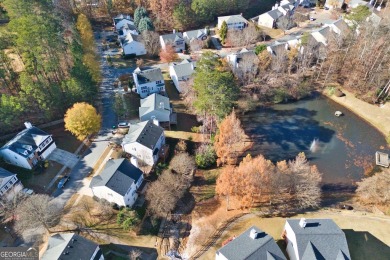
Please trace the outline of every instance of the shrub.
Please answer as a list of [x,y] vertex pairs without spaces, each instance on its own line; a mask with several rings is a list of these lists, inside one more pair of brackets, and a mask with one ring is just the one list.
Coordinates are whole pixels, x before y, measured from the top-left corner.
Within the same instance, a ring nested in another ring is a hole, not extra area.
[[197,149],[195,159],[196,165],[200,168],[207,168],[215,164],[216,162],[217,157],[214,148],[211,146],[213,145],[205,144],[204,144]]

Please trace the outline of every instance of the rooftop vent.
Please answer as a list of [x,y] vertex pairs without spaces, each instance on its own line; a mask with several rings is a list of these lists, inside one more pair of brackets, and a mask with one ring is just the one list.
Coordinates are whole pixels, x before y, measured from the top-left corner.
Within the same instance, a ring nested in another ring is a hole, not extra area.
[[162,109],[164,109],[164,102],[160,102],[159,104],[159,108]]
[[32,128],[32,124],[29,122],[25,122],[24,124],[27,129],[28,129]]
[[299,222],[299,226],[302,228],[305,228],[307,223],[305,218],[301,218]]
[[258,233],[255,229],[251,229],[250,234],[249,233],[250,238],[255,239],[257,238],[258,234]]

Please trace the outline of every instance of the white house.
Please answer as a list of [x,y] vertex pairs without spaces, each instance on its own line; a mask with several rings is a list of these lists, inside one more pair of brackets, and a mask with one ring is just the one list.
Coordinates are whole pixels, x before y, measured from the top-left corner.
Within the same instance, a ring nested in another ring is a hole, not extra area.
[[228,29],[234,29],[241,30],[245,28],[248,24],[248,20],[241,16],[243,15],[240,14],[236,14],[238,15],[219,16],[218,19],[218,29],[221,29],[222,23],[225,22],[226,22]]
[[32,169],[38,162],[46,159],[56,147],[55,143],[51,135],[33,126],[30,122],[25,122],[26,129],[20,132],[12,139],[5,144],[0,150],[0,155],[7,163],[11,164],[28,169]]
[[274,28],[276,28],[276,24],[279,18],[284,16],[284,15],[280,10],[276,9],[275,9],[259,15],[258,20],[258,25],[273,29]]
[[328,26],[326,26],[319,29],[312,32],[311,31],[311,36],[319,43],[324,44],[322,45],[327,46],[328,43],[328,39],[331,35],[331,28]]
[[131,34],[129,31],[124,39],[123,37],[120,41],[124,55],[134,55],[138,56],[147,54],[146,53],[146,50],[144,45],[141,40],[141,36]]
[[189,43],[194,40],[201,40],[203,41],[207,39],[207,34],[208,36],[207,29],[199,29],[197,30],[187,31],[183,33],[183,37],[186,42]]
[[0,168],[0,199],[4,198],[8,200],[12,199],[16,193],[20,192],[23,188],[22,184],[18,179],[16,175],[2,168]]
[[129,15],[125,15],[121,14],[113,18],[113,21],[115,28],[117,31],[126,24],[133,25],[134,27],[134,22],[133,18]]
[[251,59],[254,61],[258,62],[258,58],[254,51],[250,50],[245,49],[247,48],[243,48],[241,51],[227,55],[226,58],[233,70],[238,68],[241,61],[247,59]]
[[173,111],[170,102],[169,98],[155,93],[143,99],[140,100],[141,105],[139,108],[139,116],[141,121],[147,121],[151,119],[155,119],[159,121],[160,122],[166,122],[170,123],[171,121],[171,115]]
[[188,81],[191,76],[195,71],[196,66],[196,62],[194,61],[188,60],[184,60],[180,63],[172,63],[169,67],[169,73],[172,80],[177,90],[181,93],[184,89],[180,86],[181,84],[182,86],[183,82]]
[[160,153],[165,142],[164,129],[160,127],[157,120],[151,120],[143,122],[133,125],[131,125],[128,134],[124,138],[122,142],[122,147],[125,152],[132,155],[138,160],[150,166],[152,166],[158,161]]
[[227,24],[228,29],[243,29],[248,25],[248,21],[240,14],[238,15],[222,16],[218,17],[218,29],[221,29],[222,23],[225,21]]
[[124,25],[118,29],[118,39],[121,40],[121,39],[126,37],[129,33],[133,35],[139,35],[139,34],[135,25],[127,24]]
[[286,260],[286,258],[281,250],[272,237],[263,231],[256,227],[252,226],[243,233],[238,236],[228,240],[226,244],[216,252],[215,260]]
[[267,46],[267,51],[274,56],[278,56],[285,53],[288,49],[288,44],[284,42],[274,41],[276,42],[274,42]]
[[351,32],[351,30],[348,25],[342,18],[331,23],[326,25],[326,26],[330,27],[333,32],[339,35],[345,35]]
[[286,242],[287,246],[286,250],[291,260],[301,260],[324,259],[332,259],[349,260],[351,259],[346,238],[344,232],[337,226],[333,220],[329,219],[303,219],[288,219],[287,218],[282,236]]
[[133,75],[134,82],[136,89],[137,93],[139,94],[141,98],[144,98],[153,93],[161,93],[165,92],[165,85],[162,73],[160,68],[148,68],[142,69],[138,68],[134,70]]
[[141,170],[136,167],[127,160],[123,158],[121,159],[114,159],[108,160],[102,172],[91,180],[90,187],[92,190],[93,195],[101,199],[104,199],[119,206],[125,206],[132,207],[138,197],[137,190],[141,185],[143,181],[143,174]]
[[91,260],[104,260],[103,254],[98,244],[86,238],[81,236],[74,233],[60,233],[53,235],[49,238],[46,250],[40,259],[43,260],[72,260],[76,259]]
[[167,45],[171,45],[175,50],[177,52],[183,52],[185,49],[185,41],[181,32],[175,32],[175,29],[172,34],[160,35],[160,41],[161,47],[164,51],[165,50]]

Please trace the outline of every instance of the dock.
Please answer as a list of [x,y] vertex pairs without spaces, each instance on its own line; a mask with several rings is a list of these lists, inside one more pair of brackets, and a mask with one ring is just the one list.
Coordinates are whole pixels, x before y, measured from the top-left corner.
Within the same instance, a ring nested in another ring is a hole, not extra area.
[[388,154],[381,152],[377,151],[375,155],[376,163],[376,165],[384,167],[389,167],[390,163],[389,158],[389,154]]

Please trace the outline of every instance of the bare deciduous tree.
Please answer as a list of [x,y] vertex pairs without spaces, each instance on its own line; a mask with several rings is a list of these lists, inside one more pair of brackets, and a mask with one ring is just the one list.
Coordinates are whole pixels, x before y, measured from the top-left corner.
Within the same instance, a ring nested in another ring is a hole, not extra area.
[[194,170],[195,170],[196,166],[195,160],[193,156],[191,156],[187,153],[183,152],[176,154],[172,159],[170,163],[170,169],[179,174],[184,175],[191,175]]
[[189,45],[190,47],[191,52],[196,52],[200,51],[203,47],[204,46],[204,42],[202,40],[198,39],[195,39],[191,41]]
[[259,71],[259,61],[258,57],[254,54],[252,55],[247,55],[243,56],[238,64],[237,68],[234,68],[233,72],[235,75],[240,81],[242,85],[247,85],[253,82],[257,75]]
[[364,179],[360,182],[357,183],[358,187],[356,193],[361,202],[365,204],[370,204],[377,205],[375,204],[384,205],[389,205],[390,201],[390,170],[386,170]]
[[146,30],[142,32],[142,42],[144,45],[146,50],[149,55],[156,56],[158,55],[160,51],[160,47],[159,34],[153,31],[150,31]]
[[20,203],[16,210],[18,217],[15,223],[15,229],[20,233],[26,230],[36,228],[36,229],[42,227],[46,230],[50,232],[50,228],[51,228],[57,225],[63,212],[63,208],[57,203],[52,200],[49,195],[39,194],[35,194],[30,196],[24,200]]
[[140,259],[141,255],[142,255],[142,251],[138,249],[132,249],[129,254],[130,260],[136,260]]
[[4,195],[0,199],[0,219],[4,222],[12,221],[16,219],[16,213],[17,208],[22,201],[27,197],[24,193],[20,192],[14,194],[14,195],[11,199],[7,199]]

